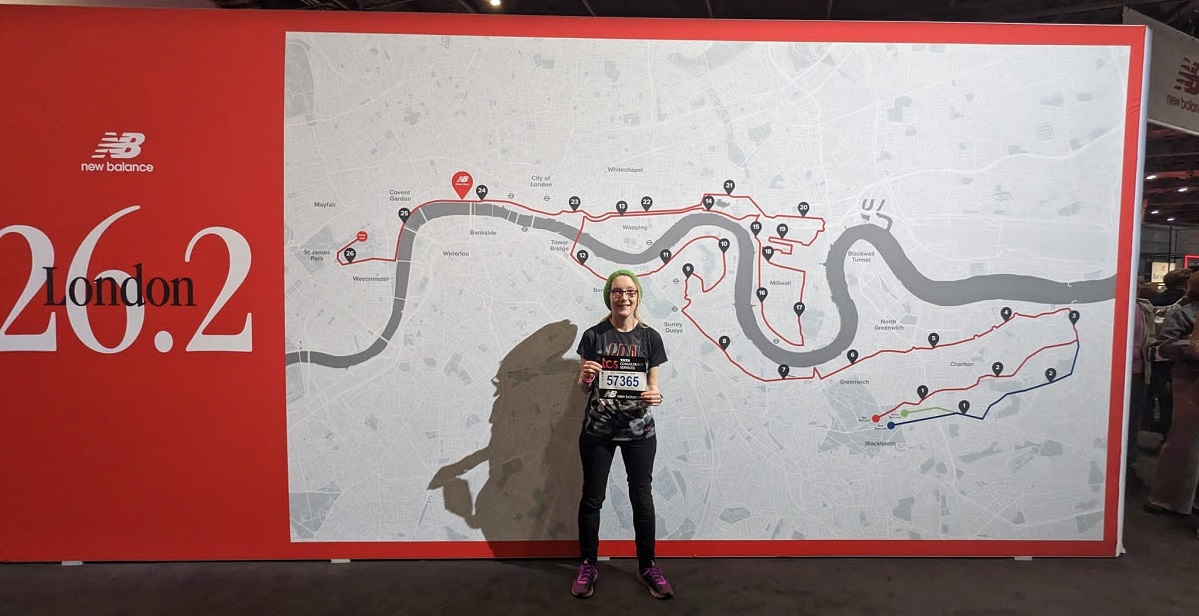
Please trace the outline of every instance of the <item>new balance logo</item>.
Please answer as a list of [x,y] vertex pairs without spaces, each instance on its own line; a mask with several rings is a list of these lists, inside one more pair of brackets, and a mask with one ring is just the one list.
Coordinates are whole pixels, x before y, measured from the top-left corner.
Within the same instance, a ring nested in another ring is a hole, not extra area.
[[90,158],[93,159],[115,159],[119,162],[108,160],[96,162],[85,162],[80,164],[80,171],[88,173],[107,173],[111,172],[132,173],[151,173],[155,170],[153,163],[143,161],[139,162],[125,162],[125,160],[137,158],[142,152],[142,146],[146,139],[145,134],[138,132],[105,132]]
[[137,157],[141,152],[141,146],[145,141],[146,137],[143,133],[133,132],[124,132],[119,134],[115,132],[106,132],[100,141],[90,158],[97,159],[109,158],[116,159],[129,159]]

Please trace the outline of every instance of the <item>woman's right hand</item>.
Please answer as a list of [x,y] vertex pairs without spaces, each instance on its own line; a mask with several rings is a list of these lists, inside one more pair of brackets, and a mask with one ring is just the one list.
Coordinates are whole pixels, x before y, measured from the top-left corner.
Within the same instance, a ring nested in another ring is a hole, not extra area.
[[592,382],[596,378],[602,366],[597,362],[593,361],[583,360],[579,376],[579,384],[581,387],[588,388]]

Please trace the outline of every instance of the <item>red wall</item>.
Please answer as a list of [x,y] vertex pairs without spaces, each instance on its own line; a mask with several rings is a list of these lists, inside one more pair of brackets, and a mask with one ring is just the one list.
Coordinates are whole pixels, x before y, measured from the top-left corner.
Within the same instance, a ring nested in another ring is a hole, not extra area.
[[[45,272],[34,269],[30,247],[10,226],[27,225],[43,232],[53,245],[56,293],[61,295],[67,268],[85,236],[104,219],[134,204],[141,207],[114,222],[98,241],[88,273],[142,264],[145,277],[193,279],[196,306],[148,307],[141,333],[127,349],[109,354],[89,350],[76,335],[62,306],[46,306],[43,286],[3,333],[40,334],[54,318],[56,352],[0,351],[0,561],[269,559],[571,555],[572,543],[290,543],[288,519],[283,299],[283,105],[284,37],[287,30],[591,37],[1046,44],[1112,44],[1132,46],[1122,244],[1119,305],[1126,305],[1130,271],[1144,29],[1115,27],[687,21],[664,26],[660,21],[307,12],[187,11],[57,8],[0,6],[0,58],[5,92],[0,101],[5,146],[0,150],[0,227],[11,231],[0,239],[0,322],[7,318],[29,280],[45,281]],[[830,542],[824,541],[662,542],[661,555],[847,554],[1110,555],[1115,554],[1121,452],[1112,449],[1108,465],[1107,518],[1102,542]],[[248,277],[206,330],[212,334],[236,334],[252,312],[252,352],[184,352],[185,345],[212,305],[231,264],[224,243],[214,236],[199,240],[190,263],[183,256],[192,235],[212,225],[236,230],[249,242],[253,259]],[[141,155],[129,162],[154,165],[153,173],[80,171],[90,157],[105,131],[144,133]],[[89,314],[98,340],[111,348],[121,338],[126,323],[122,308],[92,308]],[[1115,366],[1110,443],[1119,443],[1124,371]],[[1126,314],[1119,314],[1115,357],[1124,357]],[[174,347],[161,353],[153,341],[158,331],[170,332]],[[631,542],[621,542],[613,550],[632,554]]]

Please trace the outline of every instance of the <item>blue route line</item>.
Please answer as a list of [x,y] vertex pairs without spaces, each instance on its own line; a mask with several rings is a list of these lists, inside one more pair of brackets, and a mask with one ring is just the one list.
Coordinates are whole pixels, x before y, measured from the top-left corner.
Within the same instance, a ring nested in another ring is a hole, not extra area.
[[1008,392],[990,404],[981,416],[976,416],[968,414],[953,413],[899,422],[888,422],[886,425],[888,429],[894,429],[899,426],[948,417],[963,417],[982,421],[993,407],[1009,396],[1056,384],[1073,375],[1081,347],[1081,340],[1075,340],[1075,354],[1069,372],[1053,380],[1020,390]]

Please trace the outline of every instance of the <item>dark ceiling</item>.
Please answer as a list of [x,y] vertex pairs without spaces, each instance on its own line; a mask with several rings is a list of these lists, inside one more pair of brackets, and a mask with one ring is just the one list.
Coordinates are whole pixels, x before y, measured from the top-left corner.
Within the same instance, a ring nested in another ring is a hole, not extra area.
[[1083,23],[1120,23],[1122,8],[1126,6],[1191,33],[1199,16],[1199,0],[1182,0],[1139,2],[1116,2],[1104,0],[843,0],[502,0],[501,7],[493,8],[487,0],[213,0],[222,7],[396,11],[412,12],[493,13],[614,17],[661,17],[684,18],[923,21],[981,21]]
[[[493,7],[488,0],[212,0],[223,8],[245,8],[508,14],[619,17],[641,17],[749,19],[1001,22],[1119,24],[1125,5],[1195,37],[1199,28],[1199,0],[1175,0],[1144,2],[1115,2],[1107,0],[642,0],[501,0],[500,7]],[[1199,137],[1151,125],[1146,136],[1144,222],[1199,226]]]

